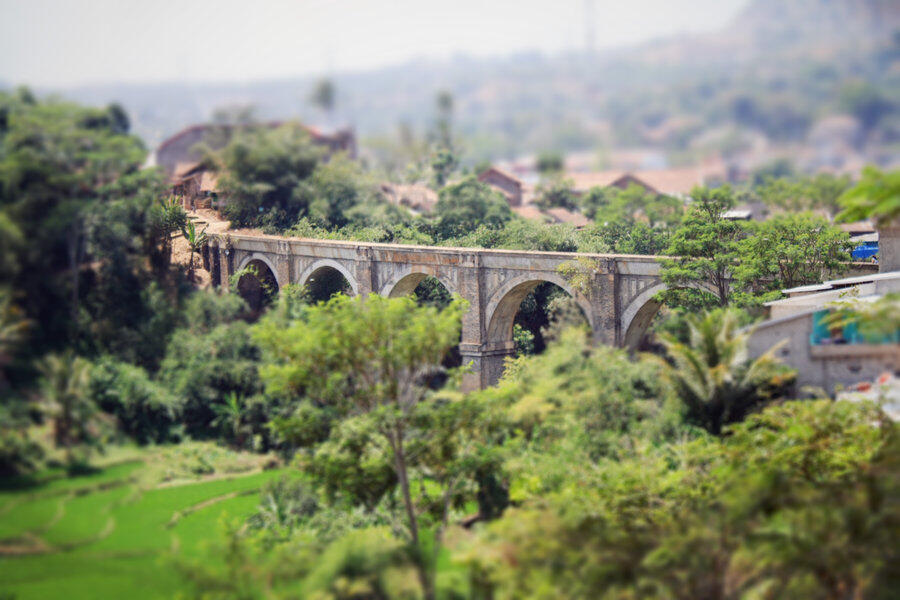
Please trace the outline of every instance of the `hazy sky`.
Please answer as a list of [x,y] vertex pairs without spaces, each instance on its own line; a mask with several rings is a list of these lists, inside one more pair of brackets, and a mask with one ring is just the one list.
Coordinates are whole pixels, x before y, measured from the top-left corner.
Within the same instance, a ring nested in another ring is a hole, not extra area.
[[[363,69],[400,63],[419,57],[447,57],[459,52],[474,56],[501,55],[531,49],[554,52],[585,47],[586,0],[135,0],[0,0],[0,81],[47,86],[64,86],[97,82],[148,82],[178,80],[212,80],[237,81]],[[596,48],[627,44],[666,35],[715,29],[726,23],[748,0],[593,0]]]

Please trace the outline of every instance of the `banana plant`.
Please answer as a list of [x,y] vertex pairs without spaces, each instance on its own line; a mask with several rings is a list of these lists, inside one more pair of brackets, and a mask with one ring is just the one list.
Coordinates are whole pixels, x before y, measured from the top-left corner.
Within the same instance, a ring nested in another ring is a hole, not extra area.
[[201,231],[198,231],[193,220],[188,220],[182,228],[183,235],[189,245],[191,251],[189,265],[189,279],[193,280],[194,261],[193,257],[195,253],[199,253],[203,245],[207,243],[208,237],[205,226]]

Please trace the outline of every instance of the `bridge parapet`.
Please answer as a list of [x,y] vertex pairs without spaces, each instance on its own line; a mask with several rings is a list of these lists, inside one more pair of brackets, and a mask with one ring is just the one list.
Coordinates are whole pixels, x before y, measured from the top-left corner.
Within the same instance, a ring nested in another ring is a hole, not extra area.
[[[553,282],[572,296],[584,312],[596,342],[622,346],[639,340],[657,308],[648,290],[661,289],[659,257],[634,255],[596,254],[423,246],[296,238],[260,235],[219,234],[211,236],[209,247],[211,273],[219,272],[219,281],[226,285],[231,274],[251,263],[266,269],[279,288],[288,284],[307,284],[312,276],[323,269],[335,269],[346,279],[354,294],[378,293],[389,296],[409,294],[427,276],[434,276],[452,293],[458,294],[469,302],[469,311],[464,315],[460,350],[464,360],[472,362],[472,371],[466,383],[468,388],[479,388],[495,383],[502,373],[504,359],[515,351],[512,339],[513,320],[523,298],[542,282]],[[560,266],[579,259],[590,262],[591,270],[586,291],[576,289],[559,273]]]

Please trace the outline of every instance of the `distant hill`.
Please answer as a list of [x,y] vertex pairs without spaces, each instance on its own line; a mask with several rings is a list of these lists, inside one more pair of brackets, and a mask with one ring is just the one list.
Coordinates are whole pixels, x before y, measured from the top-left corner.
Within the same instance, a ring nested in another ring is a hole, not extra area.
[[[434,118],[434,98],[437,90],[448,89],[455,95],[455,125],[464,137],[467,160],[507,158],[548,149],[607,152],[626,147],[655,147],[672,161],[689,161],[710,150],[727,153],[760,137],[776,144],[805,144],[814,125],[826,116],[847,112],[847,87],[866,86],[862,93],[885,99],[889,108],[879,118],[878,140],[869,133],[858,150],[890,157],[900,142],[899,100],[900,96],[900,3],[896,0],[753,0],[724,30],[708,34],[670,38],[592,55],[572,54],[552,56],[530,53],[492,59],[457,58],[449,61],[425,61],[336,77],[338,108],[336,123],[355,125],[365,148],[368,139],[372,152],[383,154],[398,143],[398,126],[422,137]],[[217,106],[254,104],[261,119],[299,118],[317,124],[325,119],[307,102],[313,81],[302,78],[247,84],[200,84],[88,86],[64,91],[64,95],[80,101],[99,104],[119,100],[132,116],[134,128],[151,146],[189,124],[207,120]]]

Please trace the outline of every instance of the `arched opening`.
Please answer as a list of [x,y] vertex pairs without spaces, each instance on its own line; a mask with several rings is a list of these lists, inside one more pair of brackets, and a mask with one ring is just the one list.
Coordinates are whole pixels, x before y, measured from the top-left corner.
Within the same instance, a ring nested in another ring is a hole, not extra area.
[[629,350],[652,351],[657,349],[652,340],[651,330],[651,326],[656,316],[659,314],[662,303],[652,298],[638,308],[630,322],[624,334],[623,343],[624,347]]
[[507,291],[496,305],[491,316],[488,331],[488,339],[496,347],[505,347],[513,354],[538,354],[544,351],[548,342],[564,329],[570,326],[584,326],[590,330],[590,321],[587,315],[588,307],[558,283],[540,280],[530,280],[519,283]]
[[[635,297],[624,310],[622,320],[622,344],[626,349],[660,354],[664,353],[664,348],[657,335],[660,327],[671,329],[672,323],[666,324],[673,314],[673,310],[666,307],[661,298],[661,293],[670,289],[678,293],[689,294],[698,291],[712,295],[714,291],[704,284],[694,288],[669,288],[660,283],[646,289]],[[675,330],[669,330],[670,334],[678,329],[677,320]]]
[[245,264],[237,284],[237,292],[244,299],[253,315],[257,316],[272,303],[279,290],[277,279],[274,273],[267,263],[258,259],[252,259]]
[[[388,293],[388,297],[412,296],[420,306],[427,305],[443,308],[450,304],[452,300],[452,295],[445,284],[435,277],[422,273],[410,273],[398,281]],[[461,366],[462,359],[458,344],[449,351],[442,362],[445,368],[455,368]],[[433,383],[439,385],[443,385],[443,380]],[[462,333],[460,330],[460,342]]]
[[304,284],[308,295],[312,302],[323,302],[328,300],[336,294],[353,295],[353,289],[350,283],[341,271],[334,267],[326,265],[314,270],[307,278]]

